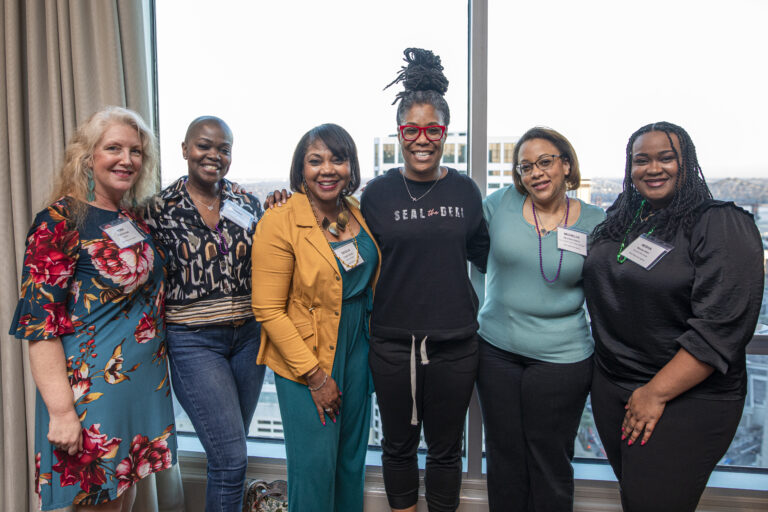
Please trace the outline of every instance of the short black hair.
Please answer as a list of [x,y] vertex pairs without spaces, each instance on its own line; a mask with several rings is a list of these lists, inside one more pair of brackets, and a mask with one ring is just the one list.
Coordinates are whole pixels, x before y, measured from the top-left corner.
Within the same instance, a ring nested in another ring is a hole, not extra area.
[[407,113],[414,105],[427,104],[431,105],[441,114],[444,125],[448,126],[450,122],[450,111],[447,103],[444,98],[449,83],[442,71],[441,59],[431,51],[418,48],[407,48],[404,52],[406,65],[401,67],[400,73],[385,89],[399,82],[403,82],[404,90],[398,93],[393,103],[400,102],[397,109],[396,119],[398,125],[403,124]]
[[209,115],[196,117],[189,125],[185,134],[184,142],[188,142],[192,134],[198,127],[198,126],[212,124],[218,124],[229,138],[233,141],[233,134],[231,129],[225,121],[218,117]]
[[347,131],[339,125],[327,123],[313,128],[304,134],[297,145],[293,155],[290,173],[290,187],[293,192],[306,193],[303,187],[304,177],[303,173],[304,167],[304,160],[308,147],[319,138],[335,157],[349,162],[350,170],[350,182],[342,191],[343,196],[353,195],[361,183],[359,162],[355,142]]

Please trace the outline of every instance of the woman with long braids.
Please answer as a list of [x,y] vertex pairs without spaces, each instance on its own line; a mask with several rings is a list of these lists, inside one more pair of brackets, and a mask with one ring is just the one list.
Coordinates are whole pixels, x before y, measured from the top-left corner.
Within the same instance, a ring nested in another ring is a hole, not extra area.
[[382,267],[371,319],[370,365],[382,420],[383,475],[390,507],[394,510],[416,511],[419,482],[417,453],[422,425],[427,448],[425,483],[429,511],[454,511],[458,507],[461,482],[461,443],[465,417],[475,380],[478,359],[477,316],[478,302],[467,273],[467,260],[484,270],[489,243],[487,228],[483,217],[480,190],[470,178],[440,164],[451,113],[444,98],[448,83],[438,56],[427,50],[411,48],[404,51],[407,64],[392,84],[403,82],[405,90],[397,94],[397,125],[404,166],[391,169],[368,184],[362,196],[362,212],[382,251]]
[[483,206],[492,242],[488,262],[485,302],[479,315],[480,359],[477,384],[484,422],[489,506],[491,511],[572,511],[574,495],[573,470],[574,441],[591,382],[593,343],[585,317],[582,268],[587,250],[587,235],[606,217],[602,209],[567,196],[565,191],[578,189],[580,182],[579,162],[573,147],[564,136],[552,129],[537,127],[527,131],[518,141],[513,155],[514,185],[497,191],[485,199]]
[[360,184],[360,173],[355,143],[345,129],[333,124],[325,124],[308,131],[298,143],[291,163],[290,184],[295,194],[279,209],[270,210],[259,224],[254,238],[252,307],[256,318],[263,323],[262,346],[257,360],[273,369],[284,431],[288,474],[288,503],[290,512],[362,512],[365,460],[370,422],[372,390],[367,362],[370,302],[379,267],[380,254],[352,195]]
[[607,219],[596,228],[584,269],[585,291],[596,345],[592,405],[597,428],[620,486],[623,507],[626,512],[694,511],[712,470],[725,453],[740,421],[747,385],[745,347],[753,335],[761,303],[763,287],[763,254],[760,236],[751,215],[731,203],[713,200],[702,174],[692,140],[684,128],[661,121],[642,127],[632,135],[627,145],[624,191],[609,210]]

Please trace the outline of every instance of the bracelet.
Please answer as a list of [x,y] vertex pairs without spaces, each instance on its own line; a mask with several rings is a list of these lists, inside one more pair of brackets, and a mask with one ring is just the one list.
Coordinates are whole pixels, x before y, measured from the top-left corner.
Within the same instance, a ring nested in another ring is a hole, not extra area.
[[307,374],[305,375],[305,379],[307,379],[309,378],[320,370],[320,366],[319,365],[317,366]]
[[324,375],[324,379],[323,381],[319,386],[315,387],[314,388],[308,385],[308,390],[309,388],[310,392],[314,392],[320,390],[327,382],[328,378],[328,374],[327,373]]

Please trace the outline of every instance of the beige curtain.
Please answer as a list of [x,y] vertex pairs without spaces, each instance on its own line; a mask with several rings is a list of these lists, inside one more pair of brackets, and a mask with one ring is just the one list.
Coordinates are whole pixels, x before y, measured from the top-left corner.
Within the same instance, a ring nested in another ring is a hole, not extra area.
[[[37,500],[33,487],[34,384],[29,372],[25,344],[7,334],[17,300],[25,236],[35,212],[42,208],[51,186],[54,173],[62,158],[65,144],[75,127],[94,111],[107,104],[126,106],[137,111],[152,125],[155,117],[152,107],[151,73],[148,66],[149,32],[146,27],[152,0],[3,0],[0,15],[0,232],[0,348],[0,403],[3,412],[0,427],[0,510],[7,511],[37,510]],[[149,479],[140,486],[135,510],[181,510],[179,471],[175,469],[156,481],[167,489],[154,490],[155,479]],[[157,496],[168,497],[170,502],[158,507]]]

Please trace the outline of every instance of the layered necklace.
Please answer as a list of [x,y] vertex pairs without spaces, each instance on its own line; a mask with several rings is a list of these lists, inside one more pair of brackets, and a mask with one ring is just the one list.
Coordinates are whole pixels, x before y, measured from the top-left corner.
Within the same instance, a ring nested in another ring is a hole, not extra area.
[[418,197],[418,198],[411,194],[405,176],[404,170],[400,171],[405,187],[407,193],[413,202],[416,202],[428,195],[431,191],[436,185],[442,176],[442,169],[438,168],[439,173],[437,177],[432,184],[425,193]]
[[[349,216],[344,199],[340,198],[340,210],[334,222],[329,221],[327,217],[323,216],[322,221],[318,220],[321,213],[314,203],[311,193],[305,188],[306,194],[311,206],[317,224],[320,229],[328,232],[338,239],[343,231],[344,233],[349,222]],[[355,261],[351,268],[357,267],[359,261],[360,253],[357,241],[357,237],[353,235],[352,239],[356,252]],[[330,241],[326,240],[337,259],[339,258],[333,250],[334,248]]]
[[[540,267],[540,271],[543,278],[547,283],[553,283],[558,280],[561,272],[564,250],[560,248],[560,256],[556,276],[551,280],[546,277],[543,267],[542,244],[542,234],[545,235],[553,230],[540,229],[533,199],[531,197],[532,214],[534,218],[535,225],[538,238],[539,259]],[[566,195],[566,206],[563,227],[567,227],[569,213],[570,201],[569,197]],[[554,229],[556,229],[561,224],[558,222]]]
[[[218,235],[216,237],[220,252],[223,255],[227,255],[229,251],[228,243],[220,227],[221,221],[220,218],[214,227],[214,229]],[[192,200],[193,204],[199,202],[206,208],[208,212],[213,212],[214,208],[220,200],[221,196],[221,190],[219,193],[210,204],[206,204],[200,197],[195,198],[187,185],[185,181],[185,187],[189,196]]]

